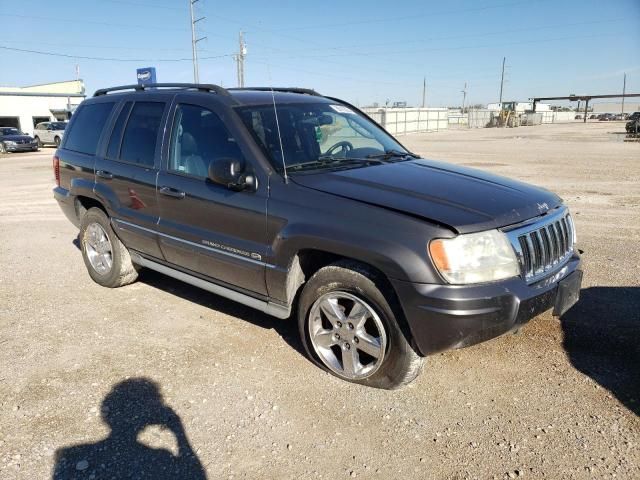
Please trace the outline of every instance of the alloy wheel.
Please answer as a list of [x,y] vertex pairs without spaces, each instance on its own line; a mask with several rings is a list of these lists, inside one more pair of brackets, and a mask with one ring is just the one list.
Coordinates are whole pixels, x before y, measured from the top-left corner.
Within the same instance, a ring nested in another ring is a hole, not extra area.
[[316,353],[324,365],[339,376],[349,380],[360,380],[371,376],[378,370],[384,359],[387,342],[387,335],[384,325],[375,310],[361,298],[346,292],[334,291],[323,295],[317,299],[310,309],[308,326],[311,343]]
[[85,231],[84,240],[86,253],[90,264],[97,273],[104,275],[109,273],[113,264],[113,251],[111,243],[105,231],[101,225],[97,223],[90,223]]

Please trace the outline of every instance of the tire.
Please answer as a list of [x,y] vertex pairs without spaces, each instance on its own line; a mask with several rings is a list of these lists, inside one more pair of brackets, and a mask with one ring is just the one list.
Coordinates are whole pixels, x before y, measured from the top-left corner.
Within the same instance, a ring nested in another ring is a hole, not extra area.
[[102,209],[94,207],[86,211],[81,221],[79,236],[79,240],[84,261],[89,274],[95,282],[105,287],[114,288],[123,286],[132,283],[137,279],[138,273],[136,268],[132,262],[128,251],[118,238],[113,231],[108,217]]
[[36,140],[37,144],[38,149],[39,148],[42,148],[44,145],[41,141],[39,137],[37,136],[33,139]]
[[61,140],[59,136],[56,136],[54,139],[55,146],[58,147],[60,146]]
[[8,153],[6,151],[6,148],[2,142],[0,142],[0,154],[4,153]]
[[[355,262],[341,261],[323,268],[316,272],[305,285],[299,300],[298,313],[299,332],[307,354],[314,363],[337,377],[350,382],[382,389],[395,389],[412,382],[420,373],[423,360],[413,349],[398,323],[402,312],[392,292],[387,290],[374,273],[364,266]],[[356,355],[357,361],[348,361]]]

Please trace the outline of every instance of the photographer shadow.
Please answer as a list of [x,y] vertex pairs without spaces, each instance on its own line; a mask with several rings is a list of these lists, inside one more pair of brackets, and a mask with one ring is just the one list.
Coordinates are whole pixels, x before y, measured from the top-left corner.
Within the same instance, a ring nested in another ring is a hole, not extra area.
[[[63,448],[56,451],[53,479],[58,480],[90,478],[95,479],[131,478],[140,479],[205,479],[206,475],[200,461],[191,447],[180,418],[171,407],[165,404],[157,384],[150,379],[142,378],[133,378],[116,384],[103,400],[101,407],[101,417],[111,430],[108,437],[95,443],[81,444]],[[164,448],[152,448],[140,442],[138,436],[147,426],[157,426],[173,433],[177,442],[177,455]]]
[[564,347],[573,366],[609,391],[622,403],[636,415],[640,415],[640,335],[640,287],[592,287],[581,290],[580,301],[560,318],[564,334]]

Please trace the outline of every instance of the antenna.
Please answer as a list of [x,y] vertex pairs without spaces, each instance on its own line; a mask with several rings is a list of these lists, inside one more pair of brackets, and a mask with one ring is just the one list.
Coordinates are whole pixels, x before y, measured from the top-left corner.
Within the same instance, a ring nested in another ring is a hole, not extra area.
[[281,134],[278,117],[275,98],[274,90],[273,88],[269,63],[267,63],[268,76],[269,80],[270,88],[272,99],[277,130],[279,142],[282,158],[284,178],[285,183],[288,183],[288,178],[285,158],[282,139]]

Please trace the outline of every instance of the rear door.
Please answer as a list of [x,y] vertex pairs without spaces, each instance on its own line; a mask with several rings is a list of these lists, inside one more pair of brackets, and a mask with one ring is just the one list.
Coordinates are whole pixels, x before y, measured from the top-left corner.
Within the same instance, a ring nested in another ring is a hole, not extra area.
[[234,192],[224,186],[212,183],[207,177],[209,163],[217,158],[228,157],[244,160],[248,170],[252,170],[251,162],[235,139],[239,137],[225,117],[231,114],[208,95],[191,95],[179,94],[176,98],[167,132],[166,158],[158,178],[158,199],[160,206],[159,241],[166,261],[216,280],[220,283],[252,293],[266,295],[265,274],[265,257],[267,182],[258,181],[257,192]]
[[111,134],[102,155],[96,159],[96,193],[108,206],[113,225],[119,237],[128,248],[153,257],[162,259],[162,254],[159,247],[155,230],[159,217],[159,209],[156,198],[156,181],[160,163],[162,132],[168,108],[167,97],[163,95],[144,94],[146,95],[134,95],[119,105],[119,111],[111,129]]

